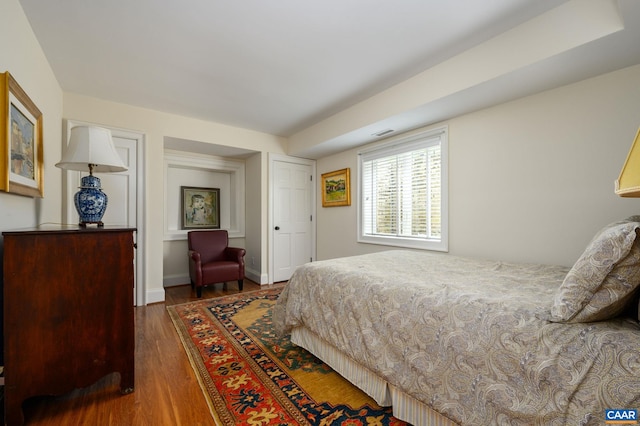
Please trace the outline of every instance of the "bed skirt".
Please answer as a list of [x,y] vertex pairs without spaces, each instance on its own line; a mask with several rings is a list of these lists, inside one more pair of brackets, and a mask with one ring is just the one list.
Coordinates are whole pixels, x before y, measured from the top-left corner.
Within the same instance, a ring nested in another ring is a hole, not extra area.
[[434,426],[459,426],[455,422],[435,411],[419,401],[386,382],[368,369],[357,363],[337,350],[331,345],[304,327],[295,327],[291,332],[291,342],[305,349],[323,361],[339,374],[366,393],[381,406],[391,406],[394,416],[399,419],[415,425]]

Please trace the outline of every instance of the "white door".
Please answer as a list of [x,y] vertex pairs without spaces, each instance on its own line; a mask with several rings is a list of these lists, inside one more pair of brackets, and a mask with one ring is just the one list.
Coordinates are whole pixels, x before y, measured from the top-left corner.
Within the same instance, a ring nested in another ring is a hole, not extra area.
[[[107,209],[102,220],[106,225],[114,225],[135,228],[137,224],[136,215],[136,186],[137,170],[136,141],[128,138],[119,137],[113,134],[113,140],[116,150],[123,161],[128,170],[122,172],[112,173],[95,173],[96,177],[100,178],[103,192],[108,195],[108,200]],[[83,176],[89,173],[82,173]]]
[[314,171],[311,163],[307,160],[283,158],[271,162],[271,187],[273,196],[272,203],[271,237],[272,245],[272,272],[273,282],[285,281],[289,279],[296,267],[313,260],[315,253],[314,220],[313,216],[314,208]]
[[[139,208],[139,188],[138,153],[143,139],[141,134],[114,129],[110,129],[112,133],[114,145],[124,164],[129,168],[125,171],[114,173],[95,173],[94,175],[100,179],[102,189],[108,197],[107,209],[102,220],[105,226],[119,226],[138,229],[134,236],[137,248],[134,252],[134,305],[144,305],[144,289],[137,284],[142,278],[142,262],[138,260],[143,258],[141,245],[138,241],[143,241],[141,228],[138,224],[138,217],[142,217]],[[67,223],[78,223],[79,219],[74,203],[73,198],[83,176],[87,176],[89,172],[79,172],[67,171],[66,200],[66,213]],[[79,125],[92,125],[88,123],[84,123],[68,121],[67,128],[67,136],[72,127]]]

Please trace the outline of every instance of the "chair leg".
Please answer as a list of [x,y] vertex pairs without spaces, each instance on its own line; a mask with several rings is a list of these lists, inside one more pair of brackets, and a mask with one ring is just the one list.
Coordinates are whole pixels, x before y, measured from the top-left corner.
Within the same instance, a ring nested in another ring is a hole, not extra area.
[[243,289],[243,279],[239,279],[238,282],[239,291],[242,291]]
[[196,292],[197,298],[201,298],[202,296],[202,286],[198,287],[196,287]]

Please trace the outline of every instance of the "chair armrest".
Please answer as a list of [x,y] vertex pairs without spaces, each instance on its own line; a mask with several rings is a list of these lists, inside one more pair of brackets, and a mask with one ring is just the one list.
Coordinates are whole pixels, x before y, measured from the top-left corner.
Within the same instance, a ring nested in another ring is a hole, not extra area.
[[194,250],[189,250],[188,252],[189,260],[194,262],[197,264],[201,263],[201,257],[200,253]]
[[189,274],[192,285],[199,286],[203,286],[202,279],[202,273],[201,256],[199,252],[192,250],[188,250],[189,264]]
[[225,250],[225,254],[228,259],[231,260],[235,261],[242,265],[244,265],[244,257],[247,251],[243,248],[231,247],[227,247]]

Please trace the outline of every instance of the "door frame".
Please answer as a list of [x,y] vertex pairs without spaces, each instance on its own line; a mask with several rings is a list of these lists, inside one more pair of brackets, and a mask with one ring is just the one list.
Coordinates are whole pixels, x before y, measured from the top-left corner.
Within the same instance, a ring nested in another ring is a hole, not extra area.
[[[146,269],[145,230],[145,183],[144,179],[145,175],[144,169],[145,137],[143,133],[122,129],[100,124],[71,119],[65,119],[63,142],[63,148],[67,147],[71,128],[77,126],[97,126],[109,129],[114,136],[136,140],[136,155],[137,159],[136,166],[137,170],[136,177],[136,232],[134,236],[134,241],[136,245],[135,255],[136,281],[134,306],[146,306],[146,286],[145,273]],[[73,176],[79,172],[63,170],[62,195],[62,209],[64,223],[73,223],[75,210],[73,200],[75,189]]]
[[317,193],[316,164],[315,160],[306,159],[279,154],[269,153],[268,158],[269,167],[268,170],[269,194],[268,201],[268,248],[268,262],[269,267],[268,274],[268,284],[274,284],[275,258],[274,225],[274,210],[275,206],[274,193],[274,165],[277,161],[310,166],[312,183],[311,187],[310,202],[310,210],[312,214],[311,236],[310,240],[312,261],[316,259],[316,201]]

